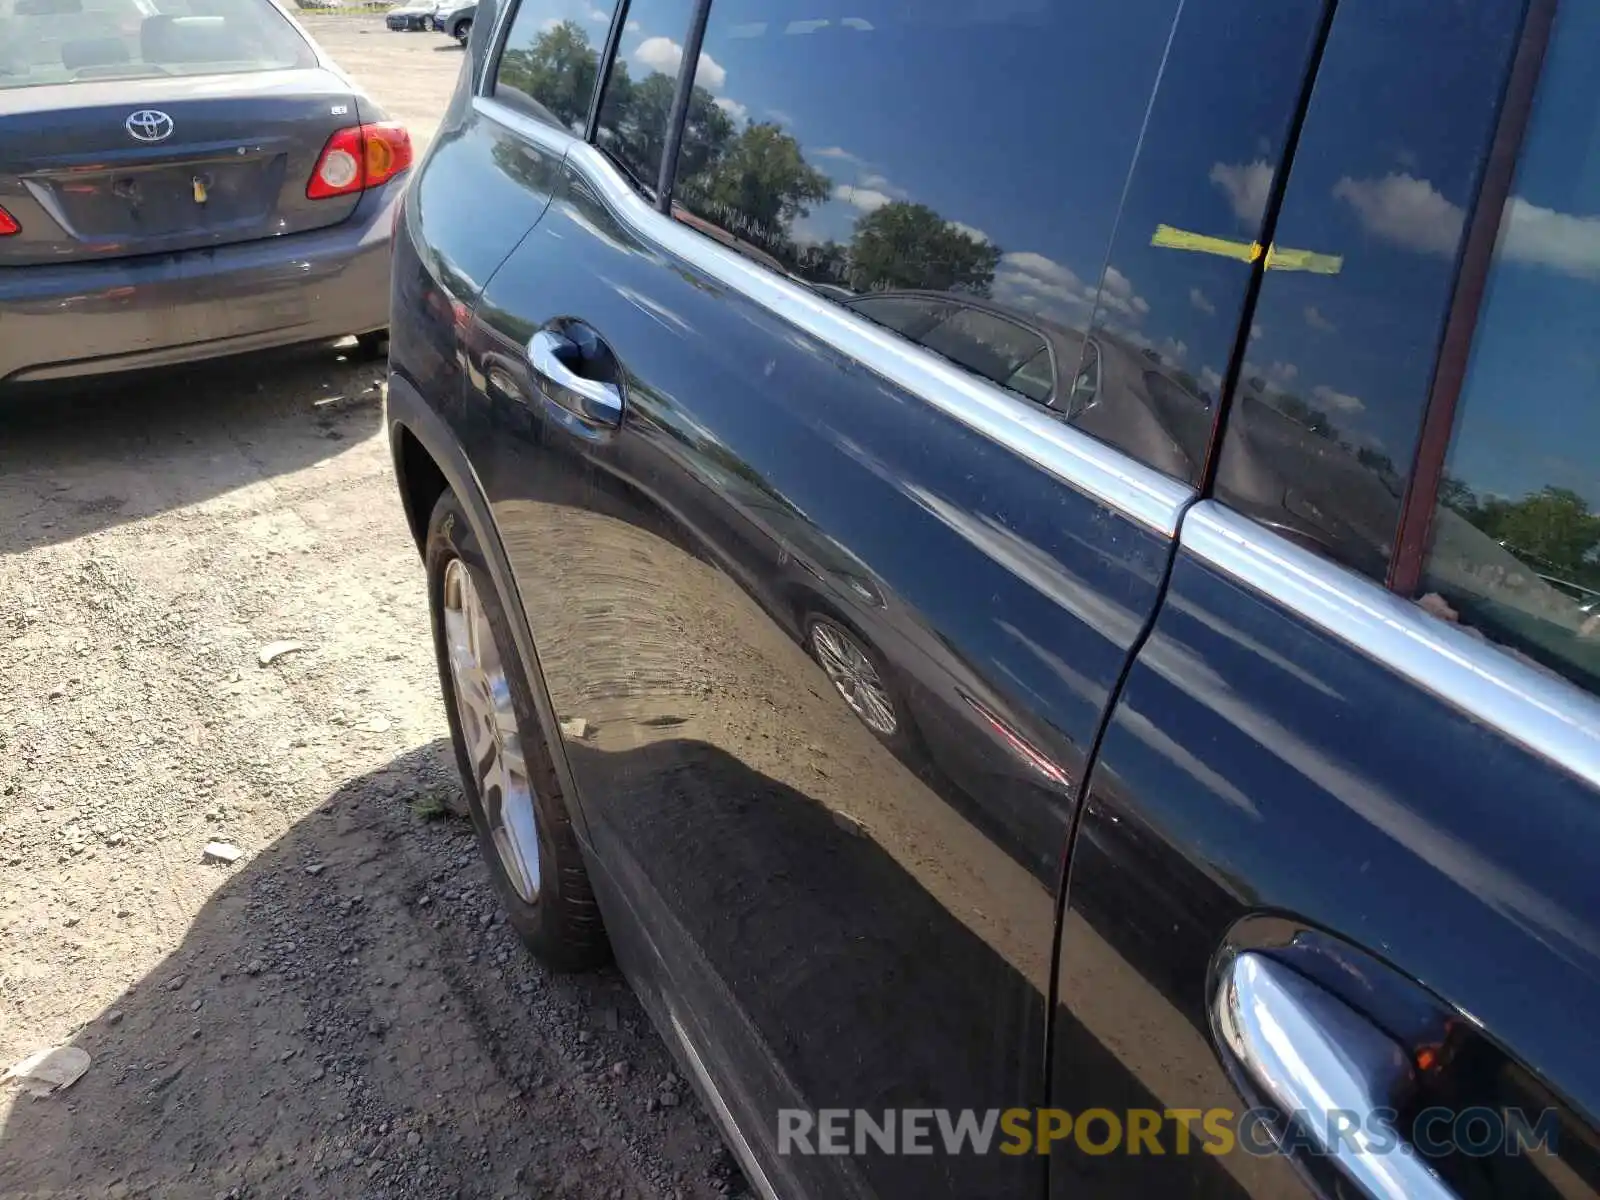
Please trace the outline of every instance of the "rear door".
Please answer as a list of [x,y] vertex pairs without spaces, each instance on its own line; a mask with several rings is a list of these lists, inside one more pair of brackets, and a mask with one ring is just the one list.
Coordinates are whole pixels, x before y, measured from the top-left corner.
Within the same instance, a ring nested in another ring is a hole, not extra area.
[[337,223],[352,213],[361,194],[309,200],[307,186],[329,136],[379,114],[362,114],[347,80],[318,66],[316,52],[268,0],[216,0],[200,7],[176,0],[99,4],[82,0],[11,0],[11,12],[0,18],[0,201],[20,230],[0,240],[0,266],[44,264],[165,252],[287,234]]
[[1072,855],[1060,955],[1051,1098],[1076,1120],[1051,1157],[1051,1194],[1591,1196],[1600,1185],[1593,1121],[1599,1112],[1600,884],[1592,852],[1600,833],[1600,712],[1593,591],[1600,583],[1600,462],[1594,428],[1600,384],[1590,349],[1600,306],[1594,265],[1600,99],[1591,67],[1600,7],[1578,0],[1550,7],[1341,0],[1326,47],[1279,215],[1270,262],[1239,357],[1211,495],[1187,512],[1161,612],[1125,683],[1094,769]]
[[[1105,259],[1130,186],[1179,226],[1214,220],[1248,245],[1262,214],[1207,178],[1219,158],[1268,177],[1287,132],[1321,6],[1290,3],[1247,23],[1243,3],[1157,0],[1005,10],[954,0],[915,6],[869,4],[838,20],[793,5],[636,0],[604,31],[544,0],[524,0],[476,107],[480,117],[565,160],[552,206],[487,284],[468,339],[472,456],[492,504],[540,656],[614,941],[640,989],[731,1127],[756,1185],[777,1195],[1037,1196],[1043,1163],[994,1153],[997,1110],[1041,1100],[1057,889],[1076,787],[1111,693],[1153,609],[1192,482],[1147,412],[1127,420],[1145,442],[1095,441],[1027,397],[961,365],[981,340],[939,355],[839,303],[875,291],[941,293],[958,312],[1008,311],[1022,333],[1048,322],[1115,343],[1144,365],[1226,362],[1251,265],[1193,256],[1186,269],[1147,279]],[[934,1127],[884,1134],[907,1109],[975,1109],[991,1152],[950,1154]],[[1181,173],[1164,179],[1145,169],[1144,145],[1188,146]],[[889,1154],[862,1140],[857,1111],[896,1146],[932,1137],[939,1151]],[[583,97],[605,63],[604,99],[591,113]]]

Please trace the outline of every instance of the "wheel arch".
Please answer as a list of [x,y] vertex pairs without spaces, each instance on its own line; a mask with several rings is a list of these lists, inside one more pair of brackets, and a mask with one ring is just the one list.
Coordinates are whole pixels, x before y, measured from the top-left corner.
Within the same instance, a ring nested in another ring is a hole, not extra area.
[[390,444],[402,506],[420,556],[434,505],[446,487],[454,493],[466,511],[511,628],[518,659],[530,684],[538,714],[564,794],[572,800],[572,820],[583,844],[591,845],[580,794],[566,758],[565,747],[510,563],[485,494],[464,452],[444,422],[405,377],[391,372],[389,382],[388,413]]
[[406,519],[415,544],[420,552],[426,541],[429,517],[439,498],[450,485],[443,471],[415,433],[405,425],[396,421],[393,433],[393,453],[397,482]]

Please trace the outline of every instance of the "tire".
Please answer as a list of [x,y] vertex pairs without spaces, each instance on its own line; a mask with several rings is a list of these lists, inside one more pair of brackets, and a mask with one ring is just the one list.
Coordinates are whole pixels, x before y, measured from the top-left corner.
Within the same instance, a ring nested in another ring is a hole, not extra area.
[[472,24],[472,19],[464,19],[457,22],[451,31],[453,36],[463,48],[469,41]]
[[[908,707],[904,702],[892,671],[866,640],[840,621],[821,613],[812,613],[804,620],[804,643],[806,651],[821,666],[843,701],[874,736],[896,753],[903,754],[912,751],[916,744]],[[870,686],[875,681],[877,703],[871,703]],[[862,684],[869,685],[869,696],[865,698],[857,687]]]
[[[442,691],[465,796],[489,873],[512,927],[534,955],[554,970],[587,970],[609,961],[609,946],[529,684],[517,655],[507,616],[463,506],[448,488],[440,497],[431,514],[424,554],[430,610]],[[463,680],[482,679],[464,704],[458,686],[458,668]],[[519,772],[514,756],[520,750],[522,766]]]

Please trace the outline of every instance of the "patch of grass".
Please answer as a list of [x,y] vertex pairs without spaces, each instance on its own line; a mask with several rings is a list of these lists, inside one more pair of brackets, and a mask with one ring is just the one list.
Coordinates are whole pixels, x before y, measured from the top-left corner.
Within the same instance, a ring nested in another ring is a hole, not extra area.
[[415,797],[406,804],[409,810],[420,819],[426,821],[442,820],[451,814],[443,791],[433,791]]

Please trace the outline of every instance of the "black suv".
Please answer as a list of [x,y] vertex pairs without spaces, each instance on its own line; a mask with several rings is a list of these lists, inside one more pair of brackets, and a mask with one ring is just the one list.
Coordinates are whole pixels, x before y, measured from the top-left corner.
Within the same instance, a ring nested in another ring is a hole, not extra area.
[[839,13],[780,0],[483,0],[457,94],[408,197],[396,237],[388,416],[401,498],[425,562],[447,710],[482,844],[513,924],[557,968],[618,958],[762,1195],[783,1197],[1382,1196],[1588,1195],[1600,1184],[1600,868],[1600,80],[1600,0],[867,0]]

